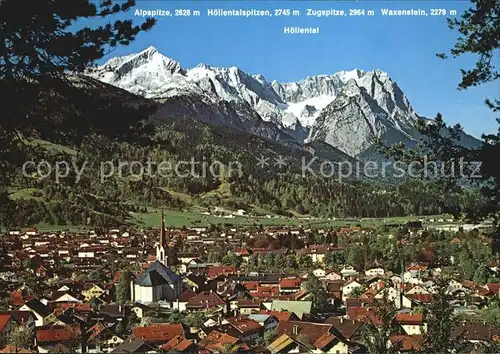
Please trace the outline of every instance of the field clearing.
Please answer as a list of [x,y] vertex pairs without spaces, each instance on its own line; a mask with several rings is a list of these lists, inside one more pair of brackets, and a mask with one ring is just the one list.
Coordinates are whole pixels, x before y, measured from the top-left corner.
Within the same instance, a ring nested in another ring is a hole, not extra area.
[[[305,217],[299,218],[291,218],[280,216],[236,216],[232,218],[218,217],[214,215],[207,215],[194,210],[185,211],[171,210],[164,210],[165,216],[165,225],[172,227],[198,227],[207,226],[211,224],[231,224],[237,226],[250,226],[254,225],[296,227],[300,226],[307,227],[340,227],[349,226],[376,227],[387,225],[403,224],[409,221],[416,221],[422,218],[428,220],[433,219],[446,218],[446,216],[406,217],[397,217],[382,219],[340,219],[310,218]],[[155,227],[160,225],[160,221],[161,213],[160,209],[151,209],[146,213],[131,213],[133,218],[146,227]]]
[[[164,209],[165,219],[165,223],[167,227],[179,228],[184,227],[206,227],[210,225],[224,225],[238,227],[250,226],[279,227],[330,228],[362,226],[360,227],[374,227],[402,225],[409,221],[416,221],[420,219],[425,219],[427,225],[431,226],[444,224],[445,223],[436,221],[442,219],[446,220],[450,216],[446,215],[441,215],[418,217],[393,217],[389,218],[339,219],[315,218],[305,216],[291,218],[273,215],[265,216],[235,216],[230,218],[204,214],[200,211],[196,209],[186,210],[182,211],[178,210]],[[158,227],[161,223],[161,209],[157,208],[148,208],[148,212],[144,213],[130,213],[130,217],[127,222],[139,228],[145,228]],[[44,232],[68,230],[74,232],[82,232],[94,228],[83,225],[53,225],[41,223],[32,226]],[[435,222],[428,222],[433,219]],[[111,228],[117,225],[110,225]],[[448,222],[446,224],[452,224]]]
[[[42,200],[43,198],[43,194],[42,191],[36,188],[28,188],[22,189],[10,188],[12,189],[8,189],[9,194],[9,198],[13,200],[23,199],[27,199]],[[42,194],[42,196],[35,196],[34,193],[38,193]]]
[[49,142],[44,140],[37,139],[33,139],[26,142],[29,144],[36,145],[41,147],[48,151],[48,152],[57,153],[63,153],[71,155],[76,155],[77,153],[76,151],[68,147],[62,145]]

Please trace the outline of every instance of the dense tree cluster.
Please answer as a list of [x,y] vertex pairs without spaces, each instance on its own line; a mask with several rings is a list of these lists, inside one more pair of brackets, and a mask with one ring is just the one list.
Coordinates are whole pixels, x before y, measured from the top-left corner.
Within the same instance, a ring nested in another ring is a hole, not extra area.
[[[80,148],[76,157],[72,149],[68,151],[58,151],[51,143],[44,146],[52,149],[50,154],[45,153],[45,160],[54,166],[60,161],[75,161],[76,166],[85,167],[79,176],[74,170],[67,176],[58,180],[55,174],[40,179],[34,166],[13,176],[11,191],[33,190],[32,194],[20,196],[30,201],[9,201],[13,206],[5,209],[4,224],[19,226],[42,222],[56,224],[103,225],[107,223],[126,223],[128,211],[143,212],[148,207],[166,207],[181,210],[196,206],[214,207],[221,206],[228,208],[263,211],[289,216],[305,214],[317,217],[383,217],[413,215],[432,215],[448,212],[459,214],[461,210],[473,210],[481,200],[472,190],[447,192],[430,182],[411,179],[397,184],[388,184],[381,181],[349,179],[344,180],[315,176],[304,178],[298,166],[299,162],[286,147],[247,134],[239,133],[223,127],[213,127],[189,119],[179,120],[172,119],[158,128],[153,145],[143,146],[107,140],[107,148],[103,149],[90,145]],[[291,161],[289,172],[261,170],[255,169],[256,155],[264,154],[269,151],[276,154],[287,153]],[[175,166],[181,161],[190,161],[194,158],[195,163],[186,167],[183,175],[162,170],[162,166]],[[210,170],[210,166],[217,166],[216,161],[224,163],[226,170]],[[119,162],[138,162],[135,169],[125,165],[119,168]],[[23,214],[8,212],[22,208],[26,209]],[[179,192],[189,196],[188,200],[177,196]],[[241,148],[248,144],[256,147],[251,150]],[[103,164],[112,169],[107,176]],[[238,162],[238,171],[229,168]],[[193,139],[200,144],[192,144]],[[32,144],[40,149],[40,144]]]
[[[497,228],[495,235],[497,244],[496,249],[500,253],[500,166],[497,161],[500,151],[500,127],[496,133],[488,134],[483,134],[483,146],[477,150],[469,150],[461,147],[457,139],[457,133],[463,128],[459,125],[453,127],[448,135],[439,134],[444,130],[448,128],[439,113],[432,124],[422,123],[420,129],[424,137],[420,149],[404,150],[401,145],[385,150],[390,156],[414,161],[423,158],[423,153],[432,155],[433,160],[443,161],[450,166],[458,161],[476,161],[481,163],[480,179],[465,180],[458,174],[444,179],[434,180],[436,184],[444,185],[447,190],[460,190],[462,186],[477,185],[483,196],[480,203],[471,205],[465,210],[468,215],[475,219],[482,218],[492,218]],[[446,59],[450,56],[454,58],[466,55],[472,56],[476,61],[474,68],[461,70],[461,79],[458,85],[459,90],[463,90],[488,83],[498,82],[500,75],[497,65],[500,46],[500,4],[498,0],[472,0],[471,6],[461,17],[447,19],[450,29],[457,30],[460,35],[449,54],[437,53],[438,57]],[[500,112],[500,101],[498,97],[488,97],[485,103],[495,113]],[[496,120],[500,125],[500,117]]]

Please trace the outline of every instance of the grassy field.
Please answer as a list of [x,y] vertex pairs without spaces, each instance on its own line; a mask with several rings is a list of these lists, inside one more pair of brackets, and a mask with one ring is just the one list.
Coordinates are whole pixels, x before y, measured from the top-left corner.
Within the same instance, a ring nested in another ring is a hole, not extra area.
[[37,139],[33,139],[25,142],[32,145],[37,145],[43,148],[49,152],[56,153],[66,153],[70,155],[76,155],[76,151],[72,149],[62,145],[49,142],[44,140]]
[[[419,217],[397,217],[381,219],[339,219],[333,220],[317,218],[290,218],[274,216],[270,217],[250,217],[236,216],[233,218],[225,218],[212,215],[207,215],[195,210],[186,211],[170,210],[164,209],[166,227],[180,228],[184,226],[189,227],[205,227],[211,224],[223,224],[235,226],[243,226],[262,225],[265,227],[322,227],[326,228],[331,227],[345,227],[361,225],[363,227],[379,227],[385,225],[390,225],[403,224],[409,221],[413,221],[421,219],[432,220],[430,219],[448,218],[448,215],[442,215]],[[158,227],[161,223],[161,210],[152,208],[146,213],[132,213],[129,222],[135,224],[140,228]],[[74,232],[90,230],[90,227],[81,225],[61,225],[37,224],[33,226],[40,231],[47,232],[53,231],[55,232],[68,230]]]
[[83,225],[54,225],[42,223],[40,223],[33,226],[39,231],[44,232],[58,232],[62,231],[79,232],[83,232],[92,229],[87,226]]
[[[200,227],[212,224],[223,224],[244,225],[263,224],[264,226],[290,224],[290,220],[280,217],[281,218],[247,217],[236,216],[233,218],[225,218],[212,215],[206,215],[194,210],[192,211],[165,210],[165,225],[172,227],[180,227],[184,226],[189,227],[196,226]],[[146,227],[154,227],[160,225],[161,211],[153,209],[146,213],[131,213],[132,217],[137,221],[137,223]]]
[[[167,226],[174,227],[180,227],[184,226],[189,227],[196,226],[200,227],[212,224],[228,224],[244,226],[256,225],[271,226],[300,226],[332,227],[353,226],[360,225],[364,227],[375,227],[384,225],[401,224],[411,221],[417,220],[421,217],[398,217],[382,219],[349,219],[343,220],[339,219],[335,220],[318,218],[288,218],[279,216],[265,217],[250,217],[236,216],[233,218],[218,217],[213,215],[206,215],[194,210],[190,211],[165,210],[165,222]],[[151,209],[146,213],[133,213],[132,216],[137,223],[146,227],[157,227],[160,223],[161,213],[159,209]],[[426,216],[425,219],[430,220],[448,216]]]
[[29,188],[21,189],[13,188],[9,188],[8,190],[9,194],[9,198],[13,200],[22,199],[30,199],[41,200],[44,198],[41,196],[36,196],[36,193],[42,193],[42,191],[36,188]]
[[[287,217],[275,215],[255,216],[235,216],[230,218],[204,214],[199,207],[193,207],[188,210],[174,210],[164,209],[166,227],[182,228],[180,227],[205,227],[211,224],[218,225],[245,226],[262,225],[265,227],[290,227],[319,228],[359,226],[364,227],[373,227],[401,225],[409,221],[416,221],[422,219],[426,220],[426,225],[442,225],[443,223],[436,220],[441,219],[447,220],[452,217],[448,215],[443,215],[404,217],[378,218],[360,218],[338,219],[318,218],[303,216]],[[130,213],[130,217],[127,222],[134,225],[139,228],[158,227],[161,223],[161,209],[149,208],[146,213]],[[62,231],[67,230],[75,232],[88,230],[94,228],[83,225],[53,225],[41,223],[39,224],[31,225],[41,231]],[[31,192],[38,191],[35,189],[24,189],[20,190],[10,190],[10,197],[14,199],[17,198],[42,198],[33,196]],[[266,210],[258,210],[258,213],[266,214]],[[452,222],[447,222],[447,224],[455,224]],[[111,227],[118,225],[108,225]]]

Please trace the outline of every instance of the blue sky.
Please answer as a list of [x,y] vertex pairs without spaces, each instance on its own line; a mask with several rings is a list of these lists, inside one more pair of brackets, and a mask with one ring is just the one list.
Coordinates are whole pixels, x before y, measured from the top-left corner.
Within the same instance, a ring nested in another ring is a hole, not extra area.
[[[355,2],[337,1],[153,1],[137,0],[136,9],[196,9],[201,11],[202,17],[157,17],[158,23],[150,32],[141,34],[137,40],[129,46],[116,49],[104,59],[139,51],[151,45],[167,56],[179,61],[183,67],[188,68],[203,63],[214,66],[236,66],[251,74],[263,74],[268,81],[276,80],[282,82],[294,81],[317,74],[328,74],[343,70],[361,69],[367,71],[379,68],[387,72],[400,85],[418,114],[431,117],[440,111],[449,124],[461,123],[469,133],[478,137],[485,132],[495,132],[498,126],[493,115],[484,104],[485,97],[498,97],[500,89],[497,84],[490,84],[464,91],[457,90],[461,68],[471,67],[475,61],[473,57],[443,60],[436,57],[434,53],[445,51],[451,47],[457,37],[457,33],[449,29],[444,16],[413,17],[407,16],[395,17],[381,16],[379,9],[388,7],[398,9],[420,8],[428,10],[435,8],[455,9],[460,14],[469,6],[469,2],[448,0],[434,1],[382,1],[368,0]],[[303,15],[299,17],[252,17],[248,18],[206,17],[207,8],[235,9],[240,8],[276,9],[285,8],[302,10],[305,14],[306,8],[323,9],[374,9],[377,16],[316,18]],[[320,27],[321,33],[317,35],[283,35],[283,26]],[[121,15],[138,21],[142,19],[130,13]]]

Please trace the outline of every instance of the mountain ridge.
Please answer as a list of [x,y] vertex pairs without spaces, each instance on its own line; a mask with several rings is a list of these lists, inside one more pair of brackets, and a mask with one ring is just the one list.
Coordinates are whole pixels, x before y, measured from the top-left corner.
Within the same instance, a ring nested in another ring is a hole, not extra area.
[[[388,143],[402,141],[412,147],[420,137],[417,128],[418,116],[403,91],[387,72],[379,69],[368,71],[357,69],[307,77],[296,82],[280,83],[275,80],[270,82],[261,74],[251,75],[235,66],[226,68],[200,64],[187,70],[177,61],[161,54],[155,47],[149,47],[141,52],[110,59],[104,64],[90,69],[84,74],[138,95],[163,103],[160,114],[189,116],[213,124],[225,125],[285,143],[295,142],[301,144],[317,140],[325,142],[355,158],[362,156],[380,139]],[[480,141],[464,133],[466,144],[477,147]]]

